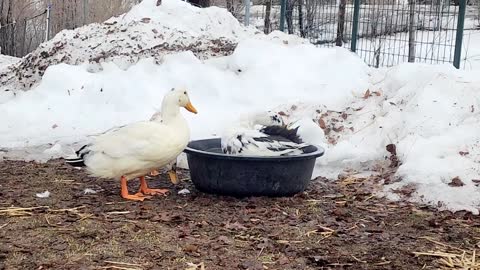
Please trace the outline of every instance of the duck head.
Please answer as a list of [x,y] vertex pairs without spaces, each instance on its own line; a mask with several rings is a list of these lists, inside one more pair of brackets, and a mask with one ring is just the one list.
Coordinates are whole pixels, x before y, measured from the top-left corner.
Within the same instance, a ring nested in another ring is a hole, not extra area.
[[191,102],[187,91],[185,88],[172,88],[171,91],[166,94],[164,98],[162,107],[167,108],[173,106],[179,107],[183,107],[184,108],[190,112],[197,114],[198,112]]
[[179,105],[177,106],[183,107],[190,112],[197,114],[198,112],[191,102],[188,94],[187,90],[183,88],[173,88],[171,91],[171,95],[178,100],[177,104]]

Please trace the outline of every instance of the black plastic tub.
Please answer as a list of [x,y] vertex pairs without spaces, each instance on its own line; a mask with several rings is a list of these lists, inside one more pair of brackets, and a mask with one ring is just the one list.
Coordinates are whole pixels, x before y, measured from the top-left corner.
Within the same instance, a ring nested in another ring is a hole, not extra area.
[[311,179],[316,159],[324,154],[324,149],[312,145],[307,149],[307,153],[296,156],[268,157],[238,156],[223,154],[221,150],[221,138],[214,138],[202,140],[191,141],[184,151],[187,155],[188,164],[192,181],[196,188],[201,191],[207,193],[232,196],[236,197],[259,196],[267,196],[271,197],[290,196],[305,190]]

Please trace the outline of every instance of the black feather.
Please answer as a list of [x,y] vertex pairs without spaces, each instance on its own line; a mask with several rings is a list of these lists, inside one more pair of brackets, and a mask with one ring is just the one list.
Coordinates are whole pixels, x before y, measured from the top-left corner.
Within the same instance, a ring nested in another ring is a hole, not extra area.
[[[267,126],[263,128],[259,131],[269,136],[266,138],[270,138],[270,140],[283,141],[289,141],[300,144],[303,143],[303,142],[297,133],[299,126],[294,129],[288,129],[287,127],[279,126]],[[257,139],[256,137],[255,140]]]
[[80,156],[81,151],[85,149],[88,145],[86,145],[82,146],[79,150],[78,149],[75,153],[78,155],[76,156]]
[[[259,142],[267,142],[271,143],[275,141],[269,136],[266,137],[254,137],[253,140]],[[284,139],[283,141],[285,141]]]
[[[301,147],[299,147],[299,148],[291,146],[285,146],[277,148],[269,147],[266,148],[268,149],[275,152],[279,152],[287,150],[294,149],[301,150],[303,154],[304,153],[308,153],[311,146],[309,145]],[[285,154],[281,154],[281,156],[285,156],[290,154],[288,153],[283,153]]]
[[90,152],[87,147],[90,145],[85,145],[75,152],[77,156],[78,157],[73,158],[65,159],[65,162],[70,165],[74,167],[85,167],[84,158],[86,155],[90,153]]
[[65,159],[66,163],[74,167],[84,167],[86,166],[83,159]]

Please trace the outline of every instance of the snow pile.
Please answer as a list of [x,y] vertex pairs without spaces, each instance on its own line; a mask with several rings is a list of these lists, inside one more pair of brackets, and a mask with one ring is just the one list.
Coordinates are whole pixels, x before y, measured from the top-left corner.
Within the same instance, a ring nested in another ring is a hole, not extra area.
[[433,67],[418,65],[404,65],[392,70],[384,83],[384,89],[389,91],[387,100],[382,103],[382,111],[388,114],[376,122],[377,127],[383,126],[385,134],[384,139],[390,139],[396,143],[402,164],[395,175],[403,181],[392,185],[392,188],[412,184],[418,189],[413,195],[415,199],[438,206],[443,209],[460,210],[464,209],[477,213],[480,208],[480,95],[480,80],[475,72],[466,73],[460,72],[449,66]]
[[[144,0],[127,13],[117,17],[112,18],[101,24],[92,24],[73,30],[65,30],[59,33],[51,40],[43,44],[36,50],[22,59],[19,63],[0,73],[0,92],[8,91],[28,90],[38,83],[48,66],[60,63],[75,65],[81,64],[86,62],[91,63],[90,70],[95,73],[100,68],[98,63],[105,62],[113,62],[124,69],[141,59],[155,57],[157,61],[161,62],[164,55],[172,52],[191,51],[200,59],[205,59],[215,56],[223,56],[231,54],[239,41],[251,37],[270,40],[282,43],[304,43],[308,42],[295,36],[290,36],[277,31],[267,36],[252,27],[246,28],[237,21],[227,10],[215,7],[199,8],[180,0],[163,0],[161,6],[156,7],[156,0]],[[0,93],[0,104],[2,98]]]
[[334,177],[342,170],[352,170],[360,172],[384,170],[390,161],[384,161],[392,155],[386,149],[386,145],[395,145],[397,157],[400,163],[395,175],[391,178],[384,179],[386,193],[392,198],[400,198],[396,193],[409,186],[413,191],[411,199],[451,210],[466,210],[477,213],[480,208],[480,108],[480,80],[474,72],[461,72],[448,65],[435,66],[403,64],[396,67],[378,72],[372,76],[370,89],[360,98],[341,111],[318,111],[316,119],[326,135],[323,140],[329,150],[318,166],[316,174]]
[[0,54],[0,70],[19,61],[20,60],[19,58],[3,55]]
[[[48,68],[40,84],[33,91],[19,92],[16,97],[0,105],[0,115],[6,116],[0,128],[0,148],[33,147],[50,143],[56,144],[44,154],[50,157],[63,153],[58,144],[72,143],[84,139],[89,135],[102,132],[112,127],[150,118],[160,107],[164,94],[173,87],[184,86],[189,89],[192,102],[199,111],[199,115],[193,115],[185,111],[184,114],[190,122],[193,138],[210,137],[241,114],[251,110],[271,108],[286,103],[292,103],[307,100],[313,104],[325,104],[333,108],[342,108],[354,99],[354,94],[361,95],[368,86],[367,68],[360,59],[350,52],[337,48],[319,50],[312,45],[289,46],[255,39],[243,41],[232,56],[203,63],[190,52],[168,55],[160,66],[152,59],[145,59],[125,70],[112,63],[101,63],[102,71],[90,73],[86,64],[76,66],[64,64],[55,65]],[[346,82],[345,77],[351,78]]]

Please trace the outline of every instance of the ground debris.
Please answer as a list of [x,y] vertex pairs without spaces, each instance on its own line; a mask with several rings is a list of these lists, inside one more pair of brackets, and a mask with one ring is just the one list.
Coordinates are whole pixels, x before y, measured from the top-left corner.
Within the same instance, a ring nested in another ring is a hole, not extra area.
[[452,179],[452,181],[447,185],[454,187],[458,187],[463,186],[465,185],[461,179],[457,176]]
[[[170,183],[167,175],[161,174],[148,181],[152,188],[167,188],[173,191],[168,196],[156,197],[142,203],[125,201],[119,195],[119,182],[99,180],[88,176],[86,172],[73,169],[56,160],[44,163],[4,161],[0,169],[3,176],[0,207],[0,264],[6,269],[158,269],[300,269],[304,270],[325,269],[420,269],[425,265],[433,269],[447,267],[448,258],[424,255],[413,256],[412,252],[440,252],[455,254],[453,262],[465,250],[465,258],[471,261],[473,249],[480,249],[478,234],[480,217],[463,213],[438,212],[404,201],[392,202],[375,195],[383,176],[392,170],[378,170],[379,176],[356,176],[353,171],[339,177],[339,181],[313,180],[306,191],[292,197],[280,198],[235,198],[201,193],[192,184],[186,171],[178,170],[180,182],[177,186]],[[23,196],[19,191],[30,194],[47,189],[55,195],[46,200],[40,200],[30,195]],[[87,197],[82,193],[88,186],[103,191]],[[138,189],[139,182],[129,180],[128,187],[132,192]],[[178,191],[187,188],[191,193],[187,196],[179,195]],[[436,238],[425,240],[425,235]],[[65,178],[72,182],[57,181]]]

